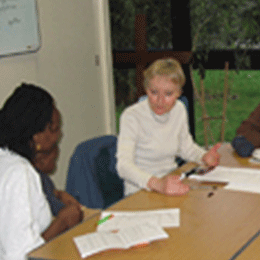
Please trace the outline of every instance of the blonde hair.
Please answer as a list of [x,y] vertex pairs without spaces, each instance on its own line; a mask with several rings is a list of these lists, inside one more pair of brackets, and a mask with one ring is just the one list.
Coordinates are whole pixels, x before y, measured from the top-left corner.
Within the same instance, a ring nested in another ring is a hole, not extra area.
[[150,65],[144,72],[144,87],[147,88],[149,87],[149,82],[153,77],[157,75],[164,76],[168,76],[172,81],[174,83],[179,85],[181,90],[184,85],[186,81],[186,79],[184,73],[180,64],[177,60],[170,58],[166,59],[161,59],[157,60]]

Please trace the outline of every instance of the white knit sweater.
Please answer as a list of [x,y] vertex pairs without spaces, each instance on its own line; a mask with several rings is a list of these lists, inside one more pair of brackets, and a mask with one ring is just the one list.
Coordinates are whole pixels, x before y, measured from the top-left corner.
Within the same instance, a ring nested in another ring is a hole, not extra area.
[[117,156],[117,169],[119,174],[125,181],[125,196],[137,191],[141,188],[147,189],[147,184],[151,176],[162,177],[177,167],[175,160],[176,156],[179,156],[186,160],[200,163],[202,157],[206,151],[197,145],[193,140],[188,127],[188,119],[186,109],[184,105],[181,101],[177,100],[176,103],[169,113],[159,116],[152,112],[149,105],[148,100],[144,100],[129,107],[122,113],[120,120],[120,131],[118,139]]

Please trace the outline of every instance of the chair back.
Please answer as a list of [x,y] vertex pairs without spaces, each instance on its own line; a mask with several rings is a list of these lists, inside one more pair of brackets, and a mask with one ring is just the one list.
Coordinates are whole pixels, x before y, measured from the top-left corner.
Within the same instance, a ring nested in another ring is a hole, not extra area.
[[112,135],[107,135],[88,140],[79,144],[76,148],[71,158],[68,173],[66,187],[66,191],[76,198],[80,203],[90,208],[100,208],[104,209],[123,198],[124,190],[124,184],[122,179],[118,175],[116,168],[116,156],[115,158],[117,142],[117,137]]

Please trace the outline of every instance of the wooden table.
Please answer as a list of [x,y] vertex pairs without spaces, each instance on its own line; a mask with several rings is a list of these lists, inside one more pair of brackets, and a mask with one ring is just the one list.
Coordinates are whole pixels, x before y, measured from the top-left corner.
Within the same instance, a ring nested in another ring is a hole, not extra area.
[[260,232],[257,232],[255,236],[250,239],[245,245],[245,248],[241,248],[241,249],[237,258],[234,259],[239,260],[255,260],[260,259],[260,239],[259,234]]
[[[158,259],[191,260],[218,260],[231,259],[256,233],[260,228],[260,195],[242,192],[229,191],[219,188],[213,191],[211,186],[206,189],[199,189],[191,190],[187,195],[180,197],[170,197],[152,192],[142,191],[128,197],[111,207],[110,210],[138,210],[168,208],[180,208],[181,214],[181,226],[178,228],[171,228],[165,229],[171,238],[160,241],[155,241],[146,247],[142,248],[135,248],[128,250],[119,250],[107,251],[90,257],[87,259],[112,259],[137,260],[146,259],[153,260]],[[98,216],[94,216],[88,220],[54,239],[29,254],[29,259],[81,259],[72,238],[76,236],[95,231]],[[247,162],[239,160],[232,152],[229,145],[225,145],[220,150],[221,154],[227,153],[231,157],[234,164],[238,163],[242,164]],[[220,161],[223,166],[229,158],[226,156]],[[181,168],[175,173],[180,174]],[[209,197],[210,192],[215,193]]]
[[237,167],[256,168],[260,169],[260,164],[252,163],[250,162],[250,158],[243,158],[238,155],[233,149],[230,143],[224,143],[220,148],[219,150],[218,150],[221,155],[220,165],[224,166],[233,167]]
[[[234,257],[234,259],[239,260],[245,260],[260,259],[260,229],[259,227],[258,231],[257,229],[255,235],[248,239],[248,240],[245,244],[241,245],[240,249]],[[232,166],[237,167],[242,167],[259,168],[260,166],[259,164],[254,164],[249,162],[249,158],[242,158],[237,155],[233,150],[230,144],[226,144],[221,148],[222,152],[220,153],[224,155],[224,158],[222,155],[222,165],[229,166],[228,162],[230,159],[230,155],[232,158],[231,157]]]

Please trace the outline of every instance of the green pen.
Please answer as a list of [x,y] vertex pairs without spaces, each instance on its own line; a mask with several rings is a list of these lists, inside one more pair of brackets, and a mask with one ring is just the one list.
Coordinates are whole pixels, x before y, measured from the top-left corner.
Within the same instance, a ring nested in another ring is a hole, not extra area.
[[112,218],[113,217],[115,216],[112,214],[109,215],[99,220],[97,223],[99,225]]

